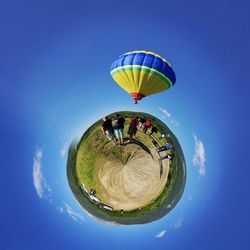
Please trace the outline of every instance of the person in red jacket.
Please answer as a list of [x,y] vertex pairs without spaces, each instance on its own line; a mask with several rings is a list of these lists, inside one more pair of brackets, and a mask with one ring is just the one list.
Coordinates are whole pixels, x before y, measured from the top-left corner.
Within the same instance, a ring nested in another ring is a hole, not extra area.
[[151,125],[151,121],[150,120],[146,120],[145,125],[143,130],[145,134],[146,134],[146,133],[149,127],[150,129]]

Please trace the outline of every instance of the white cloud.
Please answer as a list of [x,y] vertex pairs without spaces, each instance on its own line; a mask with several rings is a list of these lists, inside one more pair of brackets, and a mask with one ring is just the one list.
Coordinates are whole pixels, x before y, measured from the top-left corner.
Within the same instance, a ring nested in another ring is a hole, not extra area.
[[[75,221],[84,221],[84,217],[81,215],[75,212],[72,208],[73,207],[70,207],[67,203],[63,204],[65,205],[65,209],[68,215]],[[61,212],[60,209],[59,211]]]
[[66,147],[63,147],[60,151],[61,158],[62,157],[64,157],[67,151]]
[[114,221],[106,221],[96,217],[88,212],[87,210],[84,210],[90,218],[91,218],[97,222],[101,224],[103,224],[112,226],[116,225],[114,226],[125,226],[122,224],[120,224]]
[[43,198],[45,197],[45,192],[51,192],[51,189],[47,183],[42,173],[42,160],[43,152],[42,150],[38,148],[35,153],[33,160],[33,174],[32,172],[33,179],[33,183],[38,196],[42,199]]
[[62,207],[57,207],[57,210],[61,213],[65,212],[64,211],[64,208]]
[[179,126],[179,123],[176,119],[172,118],[172,117],[171,113],[166,110],[166,109],[159,107],[158,108],[164,115],[161,116],[165,119],[165,116],[169,118],[171,123],[177,126]]
[[60,154],[62,158],[66,155],[68,151],[69,146],[70,145],[66,142],[65,141],[60,151]]
[[173,119],[171,119],[171,123],[172,123],[177,126],[179,126],[179,122],[177,120]]
[[163,230],[161,231],[154,237],[159,238],[160,238],[164,236],[166,234],[167,230]]
[[172,116],[171,115],[167,110],[160,107],[157,108],[162,112],[168,117]]
[[196,135],[194,135],[195,147],[195,153],[192,160],[194,166],[198,166],[198,170],[199,174],[200,177],[205,175],[205,161],[206,161],[204,145],[202,141],[198,139]]
[[176,229],[180,228],[182,226],[183,220],[180,218],[179,217],[177,221],[174,225],[173,228]]

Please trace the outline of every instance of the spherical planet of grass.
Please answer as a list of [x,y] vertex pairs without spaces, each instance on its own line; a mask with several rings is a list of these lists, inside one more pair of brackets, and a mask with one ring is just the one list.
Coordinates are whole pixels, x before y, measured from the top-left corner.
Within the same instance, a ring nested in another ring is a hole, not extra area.
[[[161,218],[171,211],[180,199],[184,189],[186,178],[186,169],[184,156],[180,145],[176,137],[164,123],[152,115],[144,113],[127,111],[120,111],[107,116],[112,119],[118,113],[125,118],[124,141],[124,146],[117,143],[114,147],[112,143],[102,132],[102,118],[93,124],[83,135],[80,140],[74,140],[69,148],[67,166],[67,175],[69,184],[72,191],[77,200],[84,209],[94,218],[101,222],[126,225],[147,223]],[[138,129],[134,138],[129,140],[127,133],[130,120],[136,116],[151,121],[152,125],[145,134],[141,128]],[[156,149],[160,147],[169,143],[173,148],[159,152]],[[150,134],[153,126],[157,128],[157,132]]]

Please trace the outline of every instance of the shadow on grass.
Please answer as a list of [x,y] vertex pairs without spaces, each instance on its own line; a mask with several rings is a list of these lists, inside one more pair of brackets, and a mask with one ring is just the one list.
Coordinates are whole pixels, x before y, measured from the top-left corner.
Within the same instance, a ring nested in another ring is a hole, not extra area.
[[154,159],[154,158],[151,152],[147,146],[140,141],[135,139],[131,139],[131,140],[126,142],[124,145],[125,146],[129,144],[135,144],[139,146],[146,152],[151,155],[152,158]]
[[163,173],[163,169],[162,160],[159,159],[160,171],[160,180],[161,178]]

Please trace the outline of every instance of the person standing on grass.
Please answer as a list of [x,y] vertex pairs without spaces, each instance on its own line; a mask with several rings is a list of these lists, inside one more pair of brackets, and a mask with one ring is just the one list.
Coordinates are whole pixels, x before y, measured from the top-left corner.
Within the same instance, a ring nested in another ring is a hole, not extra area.
[[133,118],[130,122],[129,127],[128,129],[129,139],[130,141],[134,135],[135,136],[137,131],[138,121],[138,117]]
[[158,129],[157,131],[157,127],[153,126],[149,135],[151,136],[153,133],[157,133]]
[[169,160],[173,158],[173,155],[171,154],[167,154],[165,155],[160,157],[160,160],[169,159]]
[[112,121],[112,123],[115,135],[118,140],[121,146],[122,145],[124,144],[124,127],[125,119],[121,116],[118,114],[117,113],[115,117]]
[[158,148],[157,151],[158,153],[163,151],[173,149],[172,145],[171,144],[167,144],[163,146]]
[[151,121],[150,120],[146,120],[145,125],[143,131],[146,135],[148,128],[152,127],[151,126]]
[[146,120],[144,116],[143,118],[141,118],[139,119],[138,130],[141,128],[144,129],[145,124]]
[[103,118],[102,129],[103,134],[106,135],[109,140],[112,141],[114,147],[116,144],[116,142],[114,137],[112,124],[110,119],[107,116]]

